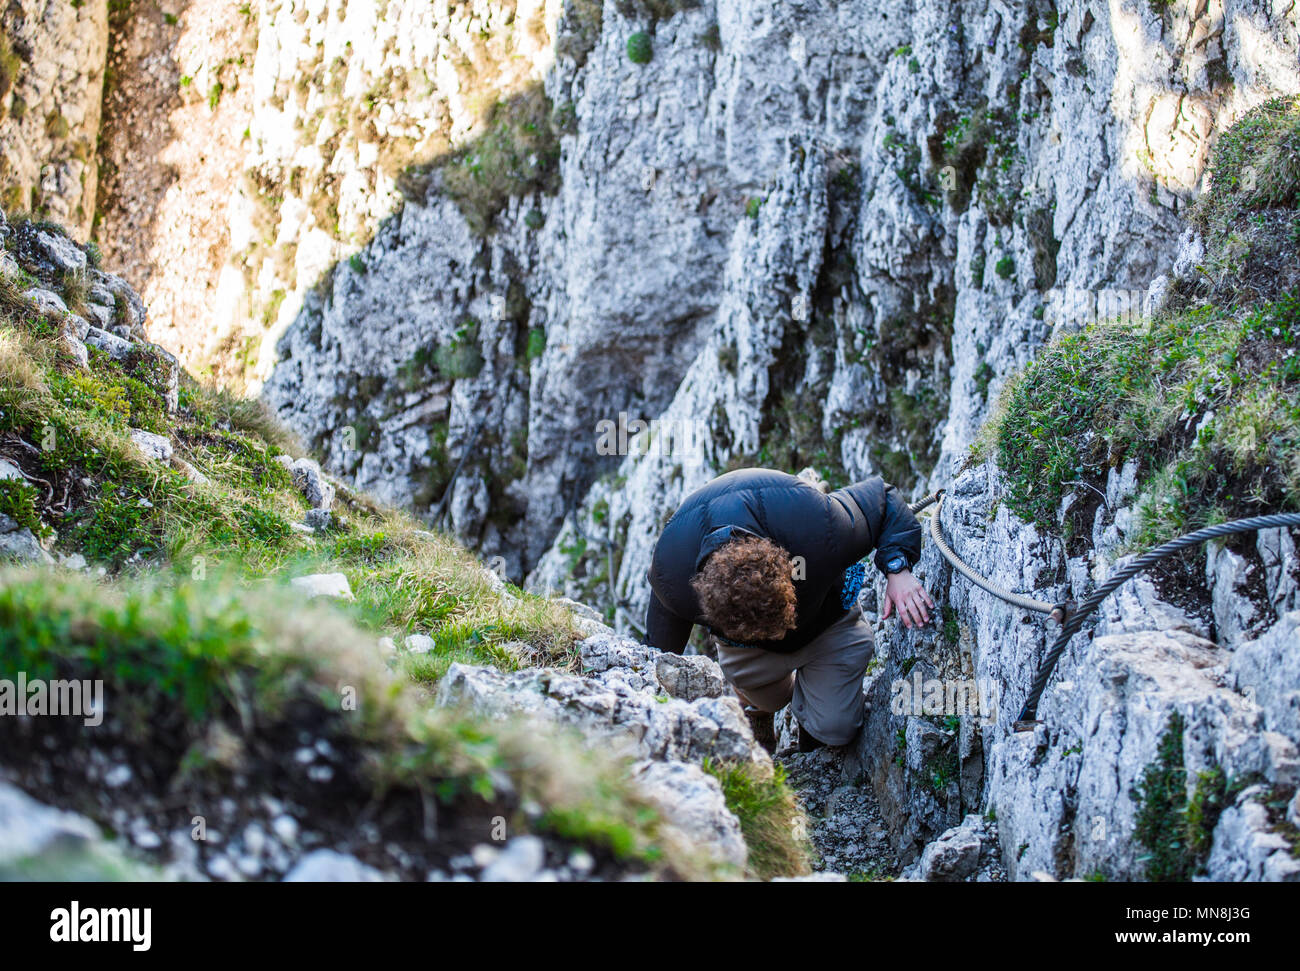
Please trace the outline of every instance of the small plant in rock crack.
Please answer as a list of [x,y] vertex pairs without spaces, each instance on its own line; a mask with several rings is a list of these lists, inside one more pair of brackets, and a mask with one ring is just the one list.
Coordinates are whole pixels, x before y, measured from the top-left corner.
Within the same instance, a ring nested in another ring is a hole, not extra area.
[[957,778],[958,764],[957,756],[952,753],[935,758],[929,765],[930,771],[928,781],[933,791],[940,795],[946,792],[950,784]]

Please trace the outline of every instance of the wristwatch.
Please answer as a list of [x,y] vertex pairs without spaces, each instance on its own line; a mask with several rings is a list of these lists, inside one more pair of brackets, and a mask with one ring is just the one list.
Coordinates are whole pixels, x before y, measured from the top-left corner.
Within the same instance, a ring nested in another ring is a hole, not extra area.
[[887,575],[892,575],[908,568],[908,563],[906,558],[902,553],[896,554],[887,561],[885,565],[885,571]]

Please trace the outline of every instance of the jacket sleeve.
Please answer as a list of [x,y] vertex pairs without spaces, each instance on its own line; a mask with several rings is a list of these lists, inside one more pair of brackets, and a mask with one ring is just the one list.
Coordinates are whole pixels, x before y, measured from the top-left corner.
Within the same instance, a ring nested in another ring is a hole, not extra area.
[[647,611],[645,643],[666,653],[681,654],[689,639],[693,626],[693,622],[682,619],[668,609],[662,602],[657,594],[652,589],[649,606]]
[[921,554],[921,526],[902,495],[879,477],[873,477],[841,489],[856,505],[840,502],[847,515],[847,562],[856,562],[876,548],[875,565],[883,572],[888,561],[899,553],[904,555],[909,566],[915,565]]

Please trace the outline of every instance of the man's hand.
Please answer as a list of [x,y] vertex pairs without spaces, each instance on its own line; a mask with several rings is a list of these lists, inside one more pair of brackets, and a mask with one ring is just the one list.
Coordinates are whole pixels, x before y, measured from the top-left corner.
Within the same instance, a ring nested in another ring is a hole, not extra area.
[[888,619],[892,612],[896,612],[906,628],[911,628],[929,622],[929,609],[934,607],[933,601],[920,583],[907,568],[888,576],[882,620]]

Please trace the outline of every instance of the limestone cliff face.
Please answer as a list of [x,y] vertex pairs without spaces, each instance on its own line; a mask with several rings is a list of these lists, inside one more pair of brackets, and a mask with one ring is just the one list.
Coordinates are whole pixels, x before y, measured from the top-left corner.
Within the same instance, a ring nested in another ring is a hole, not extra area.
[[[1001,384],[1054,329],[1094,314],[1098,299],[1137,301],[1172,264],[1183,217],[1216,132],[1267,95],[1298,89],[1295,13],[1261,3],[1195,4],[1156,11],[1138,0],[1057,10],[1048,4],[827,4],[571,5],[556,27],[558,60],[544,75],[560,151],[558,191],[511,197],[485,234],[442,189],[439,172],[357,259],[340,264],[290,327],[268,396],[358,483],[425,510],[443,508],[457,532],[489,554],[501,553],[512,575],[642,610],[646,560],[659,524],[683,494],[732,462],[815,463],[835,480],[879,472],[915,490],[948,480]],[[640,457],[604,454],[598,424],[657,421],[656,444]],[[640,31],[652,38],[649,64],[629,59],[627,39]],[[437,348],[474,366],[436,366]]]
[[[1159,305],[1177,260],[1186,215],[1217,133],[1273,93],[1300,91],[1296,11],[1266,3],[1112,4],[920,3],[604,5],[597,22],[567,13],[545,89],[560,119],[559,191],[512,197],[484,235],[434,172],[422,203],[410,202],[350,267],[342,264],[289,328],[266,392],[274,404],[362,486],[437,514],[515,577],[599,604],[626,630],[645,610],[645,572],[659,528],[685,493],[732,464],[815,465],[834,482],[879,473],[916,492],[951,485],[943,526],[961,554],[1007,587],[1076,597],[1107,574],[1127,535],[1132,483],[1117,474],[1084,557],[1001,510],[997,469],[958,470],[997,390],[1058,328]],[[1258,565],[1209,555],[1216,597],[1209,616],[1188,614],[1142,583],[1109,606],[1101,627],[1062,663],[1036,733],[1010,729],[1049,635],[1041,625],[954,581],[932,548],[919,570],[949,609],[941,634],[881,633],[883,665],[868,683],[872,713],[859,755],[899,854],[909,860],[970,812],[997,814],[1002,859],[1011,877],[1143,876],[1130,786],[1155,759],[1174,716],[1189,776],[1220,771],[1268,786],[1295,786],[1297,735],[1284,700],[1251,688],[1294,614],[1294,578],[1275,549],[1269,590],[1283,591],[1264,609],[1233,592]],[[1208,866],[1221,878],[1295,878],[1295,869],[1256,791],[1224,812]],[[996,686],[996,716],[955,729],[891,709],[893,685],[912,674]],[[652,38],[649,63],[628,59],[627,39],[640,31]]]
[[[1294,718],[1294,649],[1300,617],[1300,565],[1289,533],[1274,529],[1248,537],[1238,550],[1211,547],[1207,555],[1211,595],[1200,603],[1170,596],[1180,584],[1158,574],[1133,579],[1103,604],[1094,627],[1074,639],[1048,684],[1034,730],[1019,732],[1012,727],[1055,629],[1036,615],[1010,606],[956,576],[929,542],[917,571],[945,609],[943,624],[913,632],[886,625],[877,643],[885,661],[867,681],[869,716],[857,753],[901,856],[907,859],[973,812],[996,820],[1002,860],[1012,880],[1038,877],[1140,880],[1149,876],[1149,852],[1135,835],[1137,817],[1150,802],[1139,786],[1147,767],[1162,764],[1161,744],[1176,738],[1179,752],[1170,767],[1187,773],[1188,799],[1217,800],[1218,822],[1205,833],[1207,877],[1216,880],[1300,880],[1300,865],[1283,835],[1286,798],[1293,817],[1300,809],[1292,794],[1300,780],[1300,729]],[[1004,489],[997,467],[985,464],[956,477],[942,507],[941,530],[960,558],[1004,589],[1029,590],[1049,602],[1081,600],[1122,563],[1118,550],[1132,538],[1135,466],[1113,471],[1094,516],[1088,552],[1070,556],[1061,540],[1019,520],[1003,506]],[[952,720],[955,684],[967,691],[974,716]],[[870,591],[864,605],[876,618],[877,591]],[[1251,785],[1224,794],[1227,779]],[[1284,792],[1283,807],[1264,809]]]
[[83,239],[89,235],[95,212],[98,180],[97,139],[100,125],[102,88],[108,37],[107,0],[90,0],[75,4],[62,0],[13,0],[0,15],[0,118],[0,203],[10,210],[39,210],[49,218],[67,226]]
[[255,392],[274,361],[274,342],[299,312],[305,294],[338,264],[372,240],[381,221],[401,208],[405,195],[400,185],[408,166],[441,157],[479,128],[495,102],[537,82],[552,58],[550,26],[560,14],[556,0],[454,3],[261,0],[236,5],[219,0],[152,0],[122,6],[113,12],[102,153],[108,172],[97,233],[110,263],[121,268],[153,309],[155,331],[188,365]]

